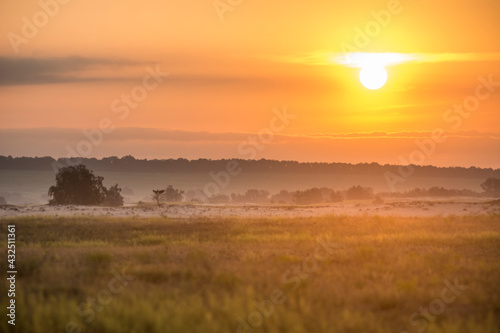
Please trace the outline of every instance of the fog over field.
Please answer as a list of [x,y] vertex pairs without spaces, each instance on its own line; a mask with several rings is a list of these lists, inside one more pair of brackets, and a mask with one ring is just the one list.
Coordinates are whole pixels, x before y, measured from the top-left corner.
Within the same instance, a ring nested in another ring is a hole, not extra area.
[[[166,188],[169,184],[186,192],[185,200],[191,200],[193,196],[192,191],[205,193],[207,197],[216,191],[223,194],[242,193],[250,189],[268,190],[273,195],[283,190],[292,191],[325,187],[340,191],[359,185],[372,188],[375,193],[384,192],[403,192],[418,188],[427,189],[433,187],[441,187],[447,189],[466,189],[478,192],[482,191],[481,185],[488,176],[500,175],[500,170],[472,168],[416,168],[414,173],[407,177],[397,179],[391,184],[392,177],[399,177],[399,166],[383,166],[376,164],[357,165],[343,164],[302,164],[295,162],[290,167],[287,162],[269,161],[246,161],[233,160],[241,165],[236,175],[227,174],[226,167],[230,160],[205,161],[201,167],[184,167],[176,160],[163,160],[164,166],[157,166],[158,161],[137,160],[128,158],[112,160],[123,163],[105,164],[108,159],[96,160],[87,160],[83,162],[91,167],[97,175],[104,177],[104,183],[107,187],[117,183],[121,188],[126,203],[136,203],[140,201],[151,201],[152,189]],[[51,166],[54,162],[49,163],[42,159],[20,159],[10,160],[0,157],[0,193],[10,204],[47,204],[49,187],[55,183],[55,173]],[[150,166],[151,171],[141,171],[140,162],[143,170]],[[182,163],[191,162],[183,159]],[[243,163],[251,163],[248,167]],[[409,166],[403,169],[411,170]],[[119,171],[128,169],[134,171]],[[270,169],[268,164],[274,165]]]

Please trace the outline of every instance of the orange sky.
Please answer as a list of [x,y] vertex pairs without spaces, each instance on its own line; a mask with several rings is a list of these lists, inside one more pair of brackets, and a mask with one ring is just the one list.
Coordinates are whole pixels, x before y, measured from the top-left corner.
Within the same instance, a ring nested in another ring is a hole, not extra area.
[[[448,140],[437,144],[434,152],[425,158],[422,164],[500,167],[500,84],[489,91],[478,87],[484,79],[500,83],[500,2],[496,0],[390,1],[337,2],[329,1],[242,1],[240,5],[229,7],[227,0],[77,1],[57,0],[27,1],[4,0],[0,5],[0,154],[66,157],[69,146],[75,149],[81,140],[87,140],[81,129],[95,130],[103,119],[110,119],[115,129],[92,146],[89,156],[128,155],[151,158],[248,157],[237,150],[250,137],[269,127],[274,108],[285,108],[295,117],[254,157],[308,161],[400,163],[400,156],[408,158],[417,147],[415,140],[423,140],[438,128],[447,132]],[[371,91],[361,85],[358,77],[359,69],[334,60],[342,56],[346,45],[364,53],[391,52],[411,56],[412,60],[387,66],[388,82],[382,89]],[[132,92],[148,73],[147,66],[169,74],[123,117],[121,97]],[[489,93],[472,112],[455,113],[453,106],[462,104],[476,94],[476,89]],[[33,32],[26,28],[27,22],[38,25]],[[367,33],[362,46],[359,31]],[[52,15],[43,14],[43,6]]]

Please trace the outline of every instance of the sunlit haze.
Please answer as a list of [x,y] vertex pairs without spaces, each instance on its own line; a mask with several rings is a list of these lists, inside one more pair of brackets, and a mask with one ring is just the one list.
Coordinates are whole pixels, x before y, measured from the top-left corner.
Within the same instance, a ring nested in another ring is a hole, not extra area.
[[[229,6],[226,1],[171,0],[127,1],[110,0],[60,1],[7,0],[0,2],[0,155],[64,157],[77,154],[92,157],[132,155],[139,158],[243,158],[360,163],[364,162],[500,168],[500,2],[496,0],[392,1],[243,1]],[[442,130],[443,137],[436,141],[432,134]],[[432,154],[420,147],[432,144]],[[249,151],[254,136],[258,146]],[[416,159],[415,150],[424,151]]]

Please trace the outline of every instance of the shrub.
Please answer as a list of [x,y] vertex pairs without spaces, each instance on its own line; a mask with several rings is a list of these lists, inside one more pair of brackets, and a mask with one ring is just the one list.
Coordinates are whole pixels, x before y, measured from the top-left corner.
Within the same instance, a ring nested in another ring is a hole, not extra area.
[[56,175],[56,185],[49,188],[48,194],[52,199],[48,200],[50,205],[100,205],[108,201],[114,205],[123,205],[123,197],[121,197],[118,185],[114,185],[109,191],[103,184],[103,177],[95,176],[92,171],[85,166],[81,164],[76,166],[68,166],[60,169]]
[[172,185],[168,185],[168,186],[161,195],[160,197],[160,201],[174,202],[178,202],[182,201],[184,193],[184,191],[177,189],[175,189]]
[[293,202],[294,194],[286,190],[281,190],[280,192],[271,196],[271,202],[276,203],[284,204]]
[[294,203],[307,205],[308,204],[319,203],[323,202],[323,197],[322,192],[320,189],[316,188],[312,188],[307,190],[301,191],[296,191],[293,196],[294,200],[293,198]]
[[494,178],[488,178],[485,182],[481,184],[481,186],[485,192],[486,195],[494,197],[500,197],[500,179]]
[[245,194],[238,194],[232,193],[231,195],[231,199],[233,202],[242,203],[267,203],[269,200],[269,191],[265,190],[250,189],[245,192]]
[[357,185],[359,186],[354,186],[348,189],[346,193],[346,198],[349,199],[369,199],[373,198],[373,189],[368,187],[364,187]]
[[118,187],[118,184],[114,184],[109,190],[106,190],[106,197],[104,201],[104,205],[109,206],[115,207],[119,206],[123,206],[124,200],[123,196],[121,194],[121,188]]
[[66,205],[70,204],[83,205],[100,205],[104,200],[106,196],[106,190],[102,183],[103,181],[103,177],[95,176],[92,171],[88,170],[84,165],[81,164],[76,166],[68,166],[60,169],[56,176],[56,185],[49,188],[48,195],[53,198],[48,203],[52,205]]

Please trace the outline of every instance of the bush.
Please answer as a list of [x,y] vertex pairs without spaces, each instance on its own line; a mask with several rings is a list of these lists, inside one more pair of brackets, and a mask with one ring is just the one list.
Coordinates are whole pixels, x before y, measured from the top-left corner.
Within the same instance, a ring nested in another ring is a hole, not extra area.
[[283,204],[288,203],[292,203],[293,199],[293,193],[290,192],[286,190],[281,190],[280,192],[271,196],[271,202],[274,203],[278,203]]
[[110,189],[106,191],[106,197],[104,201],[104,205],[109,206],[115,207],[119,206],[123,206],[124,200],[123,196],[121,194],[121,188],[118,187],[118,184],[114,184]]
[[95,176],[92,171],[85,166],[81,164],[76,166],[68,166],[60,169],[56,175],[56,185],[49,188],[48,194],[52,199],[48,200],[50,205],[101,205],[107,200],[115,205],[123,205],[123,198],[120,194],[120,190],[116,184],[108,191],[103,184],[103,177]]
[[343,196],[342,192],[331,189],[326,187],[316,188],[307,189],[303,191],[298,191],[290,192],[286,190],[282,190],[278,193],[271,196],[271,203],[279,203],[283,204],[287,203],[306,204],[310,204],[328,202],[338,202],[343,200]]
[[368,187],[356,186],[352,186],[354,187],[349,188],[346,193],[346,198],[349,199],[369,199],[373,198],[373,189]]
[[457,196],[475,197],[480,196],[480,193],[469,189],[448,189],[441,187],[435,187],[435,186],[428,189],[416,188],[408,191],[402,192],[381,192],[377,194],[384,197],[408,197],[412,198],[419,197],[427,197],[432,196],[436,197]]
[[106,196],[106,190],[102,183],[103,181],[103,177],[95,176],[92,171],[88,170],[85,165],[70,166],[65,167],[59,170],[56,176],[56,185],[49,188],[48,195],[53,198],[48,203],[52,205],[67,205],[71,204],[82,205],[100,205],[104,200]]
[[500,197],[500,179],[494,178],[488,178],[485,182],[481,184],[481,186],[485,192],[486,195],[494,197]]
[[316,188],[312,188],[307,190],[301,191],[296,191],[293,196],[293,199],[294,203],[299,204],[307,205],[310,204],[319,203],[323,202],[323,197],[322,192],[320,189]]
[[236,194],[232,193],[231,195],[231,199],[233,202],[240,203],[265,203],[269,202],[269,191],[265,190],[250,189],[245,192],[245,194]]
[[161,195],[160,197],[160,201],[173,202],[178,202],[182,201],[184,193],[184,191],[178,189],[174,189],[172,185],[168,185],[168,186],[165,190]]
[[0,197],[0,205],[7,205],[7,202],[4,197]]

